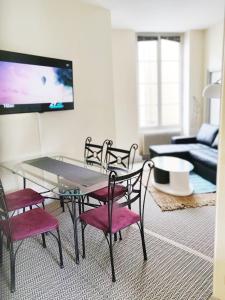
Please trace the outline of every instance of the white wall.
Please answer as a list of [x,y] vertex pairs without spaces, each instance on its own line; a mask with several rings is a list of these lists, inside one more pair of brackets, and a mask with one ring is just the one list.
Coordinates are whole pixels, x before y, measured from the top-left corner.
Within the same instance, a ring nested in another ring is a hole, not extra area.
[[190,131],[190,120],[189,122],[190,116],[190,106],[189,102],[190,96],[190,35],[186,32],[183,37],[183,87],[183,99],[182,112],[183,116],[182,127],[182,134],[185,135],[189,135]]
[[[225,300],[225,237],[224,233],[225,223],[225,186],[224,182],[225,162],[225,102],[225,85],[223,84],[223,94],[221,98],[220,125],[220,132],[219,155],[217,181],[217,195],[216,218],[215,248],[214,269],[214,275],[213,296],[221,300]],[[225,23],[220,23],[211,27],[205,31],[205,85],[207,78],[207,71],[217,71],[222,70],[222,64],[224,64],[223,52],[223,48],[224,42],[223,36]],[[223,65],[223,83],[225,78],[225,69]],[[204,103],[206,104],[206,100]]]
[[102,142],[106,137],[115,139],[115,130],[113,96],[111,23],[109,11],[72,0],[19,0],[0,0],[0,49],[5,50],[59,58],[73,60],[75,93],[75,107],[74,111],[54,112],[39,114],[25,114],[5,116],[0,116],[0,161],[14,159],[29,154],[35,154],[41,152],[62,152],[80,158],[83,154],[84,139],[91,135],[96,142]]
[[[222,63],[223,43],[223,30],[224,32],[223,22],[216,24],[205,31],[205,60],[204,79],[204,83],[206,86],[207,82],[207,73],[210,72],[217,71],[221,71],[222,67]],[[209,113],[208,108],[209,110],[207,99],[204,99],[204,120],[208,120]],[[215,109],[214,107],[214,115],[212,116],[215,121],[219,118],[218,107],[216,107]],[[217,106],[218,106],[219,101],[216,105]]]
[[[219,153],[218,169],[217,180],[217,195],[216,218],[216,230],[215,247],[214,270],[214,276],[213,295],[221,300],[225,300],[225,236],[224,232],[225,224],[225,186],[224,182],[225,164],[225,102],[225,49],[225,41],[224,39],[223,62],[223,84],[221,101],[220,122],[220,130]],[[225,22],[224,27],[225,29]]]
[[192,30],[184,33],[184,53],[183,57],[184,61],[183,86],[183,133],[186,135],[195,135],[202,123],[202,113],[203,109],[202,100],[202,91],[204,84],[204,67],[204,30]]
[[205,67],[210,71],[218,71],[222,69],[222,64],[223,44],[223,33],[224,29],[223,22],[216,24],[205,31]]
[[113,73],[114,95],[115,114],[116,134],[116,140],[117,146],[122,147],[129,148],[132,143],[138,143],[138,117],[137,94],[137,83],[136,79],[137,67],[137,41],[135,32],[130,30],[112,30],[112,43],[113,65]]
[[191,30],[190,33],[190,109],[191,113],[190,118],[190,134],[196,134],[202,123],[203,117],[202,92],[204,84],[204,67],[203,69],[204,63],[204,31],[200,30]]

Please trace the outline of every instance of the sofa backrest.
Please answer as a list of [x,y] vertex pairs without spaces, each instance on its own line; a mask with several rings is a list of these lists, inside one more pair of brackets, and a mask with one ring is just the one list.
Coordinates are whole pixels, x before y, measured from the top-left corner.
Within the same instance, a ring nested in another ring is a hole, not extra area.
[[217,149],[218,148],[219,138],[219,132],[218,132],[212,144],[212,147]]
[[217,134],[219,129],[218,126],[213,125],[205,123],[203,123],[198,133],[196,138],[197,140],[197,142],[211,146]]

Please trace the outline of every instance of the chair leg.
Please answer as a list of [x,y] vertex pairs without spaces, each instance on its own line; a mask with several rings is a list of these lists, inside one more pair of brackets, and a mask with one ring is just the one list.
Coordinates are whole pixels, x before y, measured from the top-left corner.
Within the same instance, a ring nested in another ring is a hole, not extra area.
[[81,205],[82,200],[81,197],[79,197],[78,202],[78,206],[79,216],[81,214],[82,210],[82,203]]
[[85,235],[84,237],[85,224],[81,221],[82,236],[82,257],[85,258],[86,257],[85,244]]
[[60,268],[63,268],[64,267],[63,262],[62,248],[61,244],[61,240],[60,235],[59,228],[57,228],[58,240],[59,253],[60,261]]
[[114,282],[116,281],[115,274],[114,266],[113,253],[112,237],[112,235],[110,232],[109,236],[109,240],[110,256],[111,263],[112,277],[112,281]]
[[6,245],[7,250],[9,250],[10,244],[9,238],[7,238]]
[[23,213],[25,213],[25,209],[26,210],[24,206],[23,211]]
[[2,264],[3,258],[3,235],[1,229],[0,231],[0,266]]
[[117,233],[114,233],[114,240],[116,243],[117,239]]
[[[83,214],[84,211],[84,202],[85,200],[83,196],[82,195],[82,199],[81,203],[82,201],[81,208]],[[89,198],[88,195],[87,198]]]
[[144,233],[144,228],[142,222],[140,224],[140,229],[142,244],[143,252],[144,260],[147,260],[147,255],[145,242]]
[[60,196],[60,204],[62,208],[62,212],[65,212],[65,209],[64,200],[62,196]]
[[46,248],[46,242],[45,237],[45,233],[43,233],[41,234],[42,238],[43,248]]
[[15,292],[15,257],[13,248],[13,244],[14,243],[10,242],[10,263],[11,279],[11,291],[12,293]]
[[42,205],[43,209],[45,209],[45,205],[43,200]]
[[[114,240],[116,243],[117,239],[117,233],[114,233]],[[122,235],[120,230],[119,233],[119,240],[122,240]]]
[[75,199],[72,199],[72,210],[73,226],[74,239],[75,253],[75,258],[76,264],[79,264],[79,253],[78,244],[77,227],[77,220],[76,205]]
[[30,207],[30,210],[32,210],[32,205],[28,206]]
[[[128,191],[128,203],[130,200],[130,193]],[[128,207],[131,211],[131,203],[130,204],[129,202]],[[131,181],[129,181],[128,183],[127,181],[128,186],[131,185]]]

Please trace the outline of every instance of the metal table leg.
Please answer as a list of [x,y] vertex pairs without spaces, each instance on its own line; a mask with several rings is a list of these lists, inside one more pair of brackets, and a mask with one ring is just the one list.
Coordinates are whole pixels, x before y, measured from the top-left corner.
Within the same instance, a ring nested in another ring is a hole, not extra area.
[[[72,201],[72,206],[73,222],[74,238],[75,254],[75,258],[76,264],[79,264],[79,256],[78,239],[77,224],[77,220],[76,203],[76,196],[73,196],[71,197]],[[79,202],[79,199],[78,200]]]

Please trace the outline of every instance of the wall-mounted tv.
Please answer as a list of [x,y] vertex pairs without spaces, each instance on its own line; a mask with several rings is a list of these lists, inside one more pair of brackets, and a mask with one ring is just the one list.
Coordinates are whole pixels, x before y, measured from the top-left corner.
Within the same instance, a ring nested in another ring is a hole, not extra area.
[[74,109],[73,82],[73,74],[72,61],[38,56],[0,50],[0,114],[54,111]]

